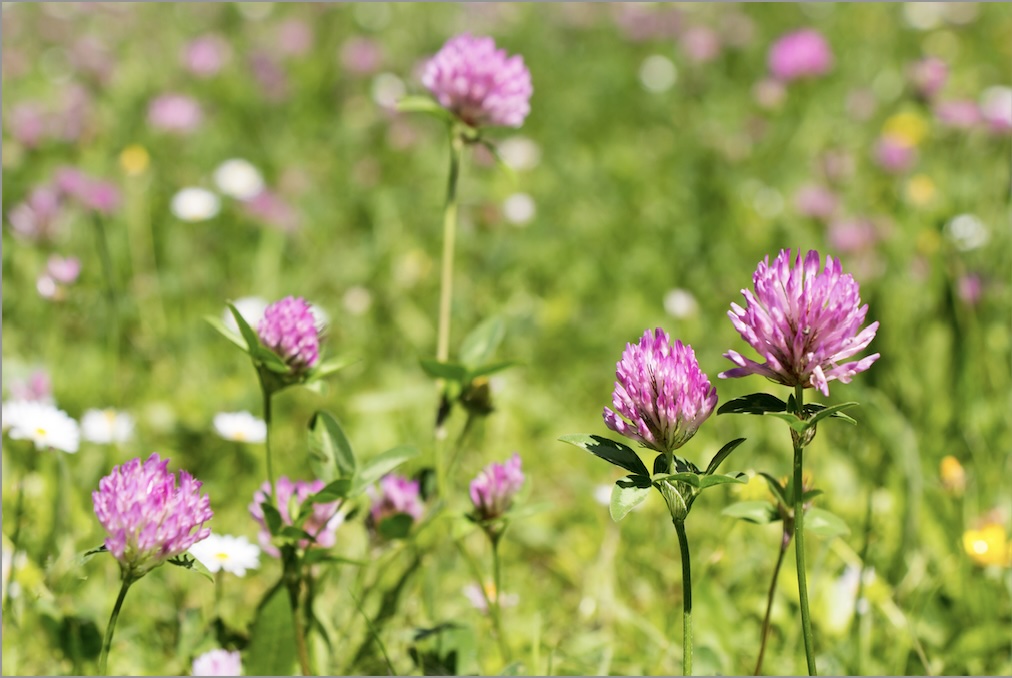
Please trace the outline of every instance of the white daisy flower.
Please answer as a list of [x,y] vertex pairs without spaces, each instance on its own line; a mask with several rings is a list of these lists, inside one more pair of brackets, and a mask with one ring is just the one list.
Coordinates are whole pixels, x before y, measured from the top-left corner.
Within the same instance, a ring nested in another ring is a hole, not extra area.
[[536,213],[536,206],[532,197],[525,193],[516,193],[507,197],[503,203],[502,208],[505,219],[512,224],[519,226],[524,226],[530,222],[534,217]]
[[180,190],[172,198],[170,208],[174,216],[183,221],[194,222],[207,220],[217,215],[220,210],[220,199],[215,193],[199,187],[188,187]]
[[265,441],[267,433],[267,427],[265,422],[246,411],[231,413],[219,413],[215,415],[213,422],[214,429],[218,435],[227,440],[238,442],[255,443],[261,443]]
[[84,440],[99,444],[115,444],[128,442],[133,436],[134,426],[134,419],[127,413],[107,408],[105,409],[90,409],[85,412],[81,421],[81,435]]
[[189,549],[189,553],[208,569],[212,574],[223,570],[241,577],[245,575],[247,570],[259,568],[260,547],[252,543],[244,536],[219,535],[212,532],[207,538],[195,544]]
[[9,438],[16,440],[31,440],[38,450],[50,448],[70,453],[77,453],[79,446],[80,434],[78,423],[65,412],[50,404],[39,402],[24,401],[20,402],[5,403],[3,408],[4,428],[9,428]]
[[235,158],[226,161],[217,168],[213,175],[214,181],[220,191],[224,194],[241,201],[249,200],[259,194],[264,189],[264,181],[262,175],[256,167],[244,159]]
[[678,319],[683,319],[695,315],[698,310],[698,304],[692,293],[687,290],[679,288],[671,289],[665,296],[663,303],[665,311],[672,316]]
[[537,143],[525,136],[513,136],[504,140],[499,144],[498,149],[500,156],[508,166],[517,171],[524,171],[532,169],[540,163],[541,151]]

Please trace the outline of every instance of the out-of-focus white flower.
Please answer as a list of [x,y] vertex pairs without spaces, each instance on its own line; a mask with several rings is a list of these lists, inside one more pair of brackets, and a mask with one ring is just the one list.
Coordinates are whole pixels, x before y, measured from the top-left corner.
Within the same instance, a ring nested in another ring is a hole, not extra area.
[[970,214],[962,214],[953,218],[945,225],[945,233],[958,249],[967,251],[983,247],[989,240],[989,232],[984,223],[977,216]]
[[3,404],[3,426],[9,430],[9,438],[16,440],[28,440],[34,443],[38,450],[51,448],[70,453],[76,453],[79,447],[80,433],[78,423],[65,412],[50,404],[39,402],[20,401]]
[[593,494],[594,500],[601,505],[606,507],[611,505],[610,504],[612,489],[612,485],[608,484],[600,484],[595,486]]
[[99,444],[115,444],[127,442],[132,438],[134,430],[134,420],[128,413],[108,408],[104,409],[88,409],[81,418],[81,435],[84,440]]
[[694,296],[688,290],[677,288],[669,291],[664,298],[664,307],[666,312],[675,318],[680,319],[686,318],[695,315],[698,309],[698,304]]
[[208,569],[212,573],[216,573],[222,570],[242,577],[250,570],[259,568],[260,547],[252,543],[244,536],[219,535],[212,532],[207,538],[190,546],[189,553]]
[[982,92],[979,102],[980,112],[985,121],[997,130],[1007,130],[1012,129],[1012,88],[1003,86],[992,86]]
[[398,100],[402,98],[406,91],[403,81],[398,77],[391,73],[385,72],[379,74],[373,79],[371,87],[371,95],[375,103],[384,108],[393,108]]
[[[215,649],[204,653],[194,659],[191,669],[191,676],[239,676],[242,672],[241,654],[237,651],[229,651],[222,649]],[[270,3],[251,3],[255,4],[272,4]],[[238,3],[242,5],[247,3]]]
[[249,200],[259,194],[264,189],[264,180],[258,169],[248,161],[239,158],[235,158],[223,162],[215,171],[213,177],[218,189],[224,194],[241,201]]
[[643,86],[650,92],[659,93],[665,92],[673,86],[677,79],[677,69],[674,63],[667,57],[660,55],[653,55],[648,57],[642,62],[639,72],[639,78]]
[[203,221],[212,218],[220,212],[220,200],[215,193],[199,187],[187,187],[177,192],[172,198],[170,208],[174,216],[181,220],[191,222]]
[[267,433],[267,427],[265,422],[246,411],[231,413],[217,413],[212,421],[216,433],[224,439],[237,442],[256,443],[261,443],[265,441]]
[[317,330],[321,334],[325,332],[330,323],[330,314],[318,305],[310,302],[310,312],[314,318]]
[[499,154],[505,164],[516,171],[524,171],[532,169],[539,164],[541,157],[541,150],[537,143],[525,136],[517,135],[503,140],[498,146]]
[[504,216],[507,221],[517,226],[525,226],[533,219],[536,213],[536,206],[532,197],[525,193],[516,193],[507,197],[504,201],[502,207]]
[[928,30],[937,27],[942,23],[946,10],[946,3],[942,2],[904,2],[903,14],[907,24],[913,28],[920,30]]
[[353,286],[348,288],[343,296],[342,301],[345,309],[352,315],[359,316],[367,312],[371,306],[372,300],[372,295],[368,289],[362,286]]

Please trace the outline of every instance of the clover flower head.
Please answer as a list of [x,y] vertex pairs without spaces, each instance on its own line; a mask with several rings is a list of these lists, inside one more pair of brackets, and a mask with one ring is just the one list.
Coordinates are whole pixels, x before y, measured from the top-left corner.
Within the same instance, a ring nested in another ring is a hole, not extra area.
[[676,340],[673,344],[665,330],[658,328],[654,331],[647,330],[637,344],[628,344],[616,369],[617,380],[613,394],[613,408],[604,408],[604,422],[610,429],[661,453],[667,453],[684,445],[711,414],[718,400],[716,390],[698,364],[692,347]]
[[525,478],[521,468],[521,457],[515,452],[511,458],[502,464],[493,462],[484,468],[470,483],[470,497],[475,509],[475,516],[480,520],[493,520],[505,514],[512,504],[513,498],[522,486]]
[[720,374],[719,378],[734,378],[757,374],[784,385],[816,389],[828,397],[830,380],[848,383],[854,375],[868,369],[880,356],[876,354],[851,362],[844,362],[866,348],[875,336],[879,323],[875,322],[862,329],[868,310],[867,304],[861,305],[858,283],[848,274],[844,274],[839,260],[827,255],[824,268],[820,271],[821,255],[813,249],[803,257],[799,249],[791,264],[791,252],[783,249],[771,265],[768,257],[760,262],[753,276],[754,290],[741,290],[747,302],[745,308],[733,303],[728,314],[736,330],[766,361],[761,363],[745,358],[732,349],[723,355],[738,366]]
[[257,326],[257,333],[262,343],[275,352],[288,364],[295,373],[301,373],[315,366],[319,359],[319,329],[310,304],[303,299],[289,296],[267,306]]
[[490,125],[520,127],[530,110],[529,100],[533,91],[530,74],[520,55],[508,56],[505,50],[497,49],[494,40],[489,37],[476,37],[466,33],[452,38],[426,64],[421,81],[432,93],[441,105],[451,111],[464,122],[472,126]]
[[[344,514],[339,511],[341,501],[314,504],[311,514],[302,524],[302,529],[314,538],[313,542],[307,539],[301,540],[298,545],[302,550],[316,545],[327,549],[336,543],[336,531],[344,520]],[[323,489],[325,485],[322,480],[306,481],[292,481],[283,475],[277,481],[277,507],[284,525],[293,525],[293,515],[299,515],[303,503],[310,496]],[[261,504],[268,501],[271,494],[270,482],[265,481],[259,490],[254,493],[254,500],[249,506],[250,513],[260,526],[258,540],[263,551],[274,557],[280,557],[280,550],[272,543],[270,531],[266,523]]]
[[168,461],[154,452],[145,462],[137,458],[113,468],[111,473],[100,481],[98,490],[92,493],[95,514],[107,533],[105,547],[119,562],[125,577],[137,578],[166,561],[183,553],[210,534],[210,528],[203,525],[213,517],[208,496],[199,494],[202,483],[182,469],[177,475],[167,471]]
[[384,519],[399,514],[407,514],[415,521],[421,519],[424,509],[421,498],[419,482],[396,474],[388,474],[380,479],[378,492],[373,486],[366,490],[372,502],[370,510],[370,519],[373,525],[377,525]]

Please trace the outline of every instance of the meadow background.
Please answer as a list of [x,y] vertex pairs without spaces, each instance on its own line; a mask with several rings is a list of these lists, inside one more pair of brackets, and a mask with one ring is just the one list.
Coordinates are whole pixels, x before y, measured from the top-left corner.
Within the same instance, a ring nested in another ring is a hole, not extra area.
[[[156,450],[203,481],[215,511],[215,532],[256,536],[246,507],[265,476],[262,446],[225,442],[211,427],[215,413],[261,407],[249,361],[209,325],[230,298],[304,296],[330,315],[325,353],[355,358],[320,394],[294,388],[277,399],[275,456],[280,475],[310,478],[304,426],[317,408],[335,412],[362,458],[406,442],[422,450],[407,471],[430,465],[436,387],[417,362],[435,354],[441,215],[447,168],[446,132],[438,120],[392,110],[397,97],[422,93],[419,66],[459,31],[493,35],[500,47],[523,56],[535,83],[530,114],[522,128],[490,130],[514,171],[503,171],[486,152],[469,151],[464,162],[451,355],[468,329],[497,314],[508,328],[497,357],[520,363],[491,380],[495,411],[475,426],[454,481],[460,514],[467,510],[466,483],[486,463],[520,452],[528,481],[503,546],[505,591],[518,597],[503,615],[518,672],[533,674],[669,674],[679,671],[681,612],[677,541],[659,497],[616,525],[598,498],[620,473],[556,438],[574,432],[608,434],[601,419],[623,346],[655,326],[692,345],[724,402],[753,391],[787,391],[757,379],[717,381],[727,349],[746,351],[726,315],[762,258],[792,246],[841,257],[881,326],[870,349],[883,357],[850,385],[833,384],[830,403],[856,399],[858,427],[825,423],[805,458],[825,508],[844,518],[851,533],[834,539],[809,538],[809,582],[820,667],[825,674],[1012,674],[1012,572],[1000,556],[1012,527],[1010,131],[942,113],[948,101],[978,102],[989,88],[1012,86],[1012,6],[940,3],[774,5],[238,4],[3,4],[3,393],[40,368],[49,374],[56,404],[76,418],[89,408],[117,407],[137,421],[132,441],[112,446],[83,442],[78,454],[20,452],[3,440],[4,577],[16,571],[17,598],[4,604],[3,674],[90,673],[119,579],[111,557],[80,558],[103,539],[89,495],[113,465]],[[706,493],[686,525],[693,543],[697,673],[751,673],[781,527],[750,525],[720,514],[724,506],[765,492],[753,485]],[[453,621],[460,673],[503,672],[485,616],[460,591],[475,578],[454,549],[437,542],[422,548],[413,540],[388,547],[367,610],[425,553],[381,633],[398,673],[419,672],[408,649],[425,645],[415,631]],[[116,673],[187,673],[194,655],[217,645],[213,585],[190,572],[163,566],[138,585],[123,609],[109,666]],[[111,309],[92,209],[62,205],[51,237],[32,237],[12,227],[10,215],[65,166],[113,185],[117,198],[104,215],[115,312]],[[317,607],[335,645],[318,649],[325,673],[386,673],[374,649],[356,654],[367,632],[349,596],[363,576],[349,565],[334,567]],[[789,474],[789,443],[783,427],[762,417],[712,417],[683,451],[699,464],[730,438],[748,437],[724,469]],[[218,191],[212,175],[229,158],[245,158],[262,172],[271,201],[253,205],[220,194],[220,212],[191,222],[173,213],[172,198],[186,186]],[[835,59],[828,75],[779,87],[769,79],[765,55],[778,36],[804,26],[824,33]],[[789,557],[782,571],[765,671],[804,672],[793,565]],[[261,596],[281,570],[265,555],[258,571],[226,579],[219,613],[240,644]],[[201,120],[185,131],[160,130],[148,116],[153,101],[170,92],[198,101]],[[929,55],[948,64],[948,81],[931,102],[917,94],[910,65]],[[187,45],[209,34],[225,51],[219,71],[200,75],[186,66]],[[38,281],[51,254],[78,257],[81,277],[55,289]],[[353,559],[376,556],[359,517],[340,528],[337,549]],[[20,482],[27,495],[22,557],[11,559],[11,518]],[[799,190],[814,183],[837,196],[833,213],[812,217]],[[988,524],[1002,527],[986,559],[967,552],[963,537]],[[882,161],[877,148],[888,134],[903,141],[913,158],[900,168]],[[939,470],[945,456],[959,460],[965,480]],[[479,535],[465,541],[484,564],[487,553]]]

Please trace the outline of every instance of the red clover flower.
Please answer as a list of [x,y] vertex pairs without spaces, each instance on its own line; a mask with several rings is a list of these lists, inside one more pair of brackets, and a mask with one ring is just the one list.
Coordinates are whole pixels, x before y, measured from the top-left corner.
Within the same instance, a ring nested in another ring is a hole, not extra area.
[[154,452],[145,462],[137,458],[113,468],[112,472],[100,481],[98,490],[92,493],[95,514],[109,536],[103,544],[119,562],[125,578],[136,579],[168,560],[183,553],[210,534],[210,528],[203,525],[213,517],[208,495],[200,495],[201,483],[184,470],[179,471],[178,477],[167,470],[168,459],[163,460]]
[[673,345],[665,331],[658,327],[654,332],[647,330],[636,345],[628,344],[617,366],[613,402],[614,410],[604,407],[604,420],[608,428],[666,455],[685,444],[714,410],[718,400],[716,390],[699,367],[692,348],[676,340]]
[[257,326],[257,333],[262,343],[280,356],[291,368],[296,373],[301,373],[315,366],[319,359],[319,330],[310,306],[304,299],[288,296],[268,306]]
[[422,82],[432,93],[441,105],[451,111],[464,122],[472,126],[490,125],[520,127],[530,110],[529,100],[533,91],[530,74],[520,55],[508,56],[505,50],[497,49],[494,40],[489,37],[475,37],[465,33],[450,39],[426,65],[422,77]]
[[880,324],[876,321],[861,330],[869,305],[861,305],[858,283],[848,274],[844,274],[839,260],[827,255],[824,269],[820,272],[820,253],[810,250],[803,259],[799,249],[792,265],[790,249],[781,251],[771,266],[767,257],[759,264],[753,276],[755,293],[742,289],[747,308],[732,303],[728,314],[738,332],[767,362],[759,364],[731,350],[723,355],[739,366],[720,374],[720,378],[733,378],[756,374],[785,385],[817,388],[824,396],[829,394],[828,382],[835,379],[848,384],[853,375],[866,370],[880,357],[877,353],[853,362],[842,362],[869,346]]
[[475,517],[479,520],[493,520],[502,516],[510,508],[514,497],[523,484],[525,478],[521,468],[521,457],[515,452],[512,457],[504,463],[492,463],[485,467],[470,483],[470,496],[475,509]]

